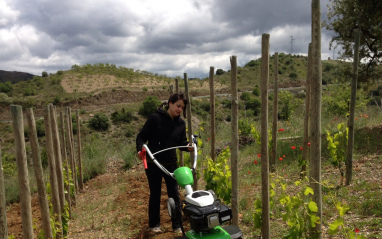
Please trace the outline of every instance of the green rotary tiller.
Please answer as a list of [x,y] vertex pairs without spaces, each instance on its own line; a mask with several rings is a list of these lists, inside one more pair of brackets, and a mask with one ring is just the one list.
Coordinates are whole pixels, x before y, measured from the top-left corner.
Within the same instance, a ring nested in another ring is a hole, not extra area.
[[181,146],[168,148],[152,154],[147,145],[145,143],[143,146],[145,150],[142,151],[143,160],[146,164],[145,160],[146,152],[153,161],[162,171],[176,180],[180,187],[184,188],[186,192],[185,199],[181,203],[181,205],[177,206],[173,198],[169,198],[167,202],[168,211],[171,218],[177,218],[178,220],[182,220],[182,212],[189,219],[191,230],[186,232],[185,232],[182,224],[181,228],[184,235],[175,239],[195,239],[199,238],[208,239],[220,239],[241,238],[243,234],[237,226],[231,225],[232,217],[232,210],[226,205],[216,198],[215,194],[212,190],[204,191],[201,190],[193,191],[192,186],[194,182],[193,177],[193,171],[195,171],[197,163],[197,135],[193,135],[192,139],[194,150],[194,164],[192,168],[186,167],[178,167],[172,174],[156,160],[154,155],[172,149],[190,147],[188,146]]

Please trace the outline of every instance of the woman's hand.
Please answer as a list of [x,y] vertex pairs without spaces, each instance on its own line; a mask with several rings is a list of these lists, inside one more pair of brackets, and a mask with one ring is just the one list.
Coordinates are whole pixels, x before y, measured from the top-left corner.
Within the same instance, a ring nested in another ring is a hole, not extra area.
[[189,152],[193,152],[194,150],[193,144],[191,143],[187,144],[188,147],[189,145],[188,150]]

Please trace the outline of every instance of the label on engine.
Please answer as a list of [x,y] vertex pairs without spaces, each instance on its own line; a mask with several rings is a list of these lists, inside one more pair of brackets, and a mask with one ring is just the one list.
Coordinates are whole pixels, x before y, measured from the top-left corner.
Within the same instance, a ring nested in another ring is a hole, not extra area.
[[230,216],[229,215],[221,218],[222,221],[226,221],[230,219]]

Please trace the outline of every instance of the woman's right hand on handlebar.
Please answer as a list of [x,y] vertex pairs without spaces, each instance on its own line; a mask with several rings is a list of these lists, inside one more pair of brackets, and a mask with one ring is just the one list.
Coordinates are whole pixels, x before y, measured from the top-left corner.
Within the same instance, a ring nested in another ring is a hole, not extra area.
[[141,152],[140,150],[137,154],[138,157],[141,161],[142,159]]

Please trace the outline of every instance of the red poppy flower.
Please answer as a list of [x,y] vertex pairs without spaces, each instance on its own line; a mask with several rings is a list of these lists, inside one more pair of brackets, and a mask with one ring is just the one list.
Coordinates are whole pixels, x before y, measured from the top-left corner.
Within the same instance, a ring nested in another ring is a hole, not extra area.
[[251,174],[250,170],[249,172],[248,170],[248,174]]
[[308,142],[308,146],[312,145],[310,144],[312,143]]
[[364,114],[364,117],[366,117],[366,114]]
[[300,150],[303,150],[303,147],[300,147]]
[[355,228],[355,232],[358,233],[361,231],[357,228]]
[[256,155],[259,157],[261,157],[261,154]]
[[365,117],[368,118],[368,116]]
[[207,138],[207,142],[208,141],[211,139]]
[[283,155],[283,159],[284,158],[287,156]]
[[258,164],[258,161],[255,160],[254,163],[257,164]]
[[297,148],[294,146],[291,147],[293,151],[294,150]]
[[281,157],[278,159],[281,161],[284,159]]
[[334,119],[337,120],[337,117]]
[[285,129],[281,128],[277,131],[281,132],[284,131],[284,130]]
[[358,120],[357,116],[355,119],[356,120]]

